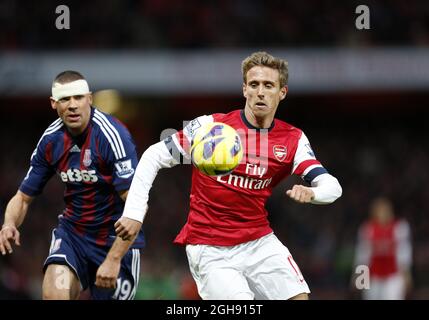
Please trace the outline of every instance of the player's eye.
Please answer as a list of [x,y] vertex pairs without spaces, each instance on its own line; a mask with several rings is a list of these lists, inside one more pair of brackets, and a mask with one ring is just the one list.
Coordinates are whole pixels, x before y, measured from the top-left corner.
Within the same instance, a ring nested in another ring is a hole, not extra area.
[[70,97],[63,97],[65,98],[61,98],[59,101],[60,103],[64,103],[70,100]]

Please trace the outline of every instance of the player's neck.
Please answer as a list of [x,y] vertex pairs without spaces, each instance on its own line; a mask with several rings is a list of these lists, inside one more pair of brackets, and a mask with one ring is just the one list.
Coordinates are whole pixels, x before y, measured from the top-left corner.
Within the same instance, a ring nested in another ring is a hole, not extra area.
[[247,108],[245,108],[244,113],[247,121],[253,126],[257,128],[264,129],[269,129],[271,126],[274,119],[274,117],[270,116],[261,117],[257,117]]

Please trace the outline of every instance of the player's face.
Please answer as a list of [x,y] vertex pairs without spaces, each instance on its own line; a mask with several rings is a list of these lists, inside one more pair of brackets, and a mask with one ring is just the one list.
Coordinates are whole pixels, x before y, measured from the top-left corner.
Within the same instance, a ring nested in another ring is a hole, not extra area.
[[246,108],[257,118],[267,118],[273,119],[278,106],[281,100],[285,98],[288,90],[287,86],[283,87],[280,87],[280,79],[278,70],[263,66],[256,66],[247,71],[247,83],[243,83],[243,94],[246,99]]
[[385,224],[389,222],[393,219],[394,214],[393,213],[393,209],[390,203],[384,200],[379,200],[374,203],[372,207],[372,217],[377,221],[382,224]]
[[53,109],[55,109],[65,125],[68,129],[73,135],[77,135],[83,132],[87,126],[89,122],[91,110],[90,107],[92,103],[92,94],[86,94],[84,95],[77,95],[69,97],[65,97],[57,101],[51,99],[51,105]]

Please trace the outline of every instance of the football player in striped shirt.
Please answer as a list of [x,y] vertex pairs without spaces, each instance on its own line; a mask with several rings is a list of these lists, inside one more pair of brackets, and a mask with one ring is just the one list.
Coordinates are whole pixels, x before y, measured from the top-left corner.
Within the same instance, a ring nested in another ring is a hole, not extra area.
[[8,203],[0,236],[0,250],[3,254],[12,253],[12,244],[20,245],[20,235],[18,228],[22,224],[32,200],[41,193],[48,180],[55,174],[65,183],[64,197],[65,208],[59,216],[58,226],[52,231],[52,239],[49,253],[44,264],[43,299],[78,299],[81,291],[89,288],[93,299],[132,299],[135,295],[139,277],[140,265],[140,250],[144,245],[144,236],[141,228],[132,240],[124,240],[115,236],[114,224],[121,215],[138,160],[135,145],[127,128],[115,118],[98,110],[92,104],[92,96],[87,82],[81,74],[75,71],[64,71],[55,78],[52,87],[51,107],[57,111],[59,117],[45,131],[39,141],[31,157],[30,167],[16,194]]
[[189,150],[194,134],[206,122],[223,122],[241,132],[244,152],[243,161],[231,174],[220,176],[208,176],[193,167],[189,219],[176,238],[175,243],[186,246],[189,265],[200,295],[204,299],[308,299],[309,288],[288,248],[279,241],[270,226],[265,204],[274,187],[291,174],[299,175],[307,184],[303,185],[297,184],[285,192],[288,197],[300,203],[325,204],[331,203],[341,196],[342,189],[337,179],[328,172],[317,159],[303,131],[274,117],[279,104],[286,96],[288,75],[287,62],[263,52],[258,52],[245,59],[242,64],[243,78],[243,94],[246,99],[245,107],[226,114],[219,113],[199,117],[188,124],[183,130],[148,148],[144,153],[136,170],[122,217],[115,225],[118,236],[126,238],[136,233],[146,214],[149,191],[159,169],[172,167],[180,163],[181,157],[189,158]]

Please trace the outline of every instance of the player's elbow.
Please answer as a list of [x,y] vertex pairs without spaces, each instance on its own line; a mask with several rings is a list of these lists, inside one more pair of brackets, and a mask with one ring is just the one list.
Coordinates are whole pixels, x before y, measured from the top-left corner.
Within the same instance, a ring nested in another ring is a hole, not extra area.
[[16,200],[24,204],[28,205],[33,201],[34,197],[30,196],[19,190],[18,190],[14,197]]
[[339,198],[342,194],[342,188],[337,179],[333,176],[329,174],[325,174],[317,178],[319,179],[314,181],[315,188],[312,189],[315,193],[315,196],[312,202],[314,204],[328,204],[332,203]]
[[180,162],[174,163],[174,159],[175,159],[168,149],[163,141],[158,142],[152,145],[143,153],[141,162],[149,163],[156,167],[158,170],[164,168],[169,168]]
[[336,186],[334,190],[334,192],[335,200],[341,197],[343,192],[342,187],[339,183],[337,179],[337,181]]
[[331,193],[331,199],[330,203],[334,202],[336,200],[341,197],[343,192],[342,187],[338,181],[335,177],[332,177],[331,188],[330,187]]
[[156,159],[156,153],[157,155],[156,148],[156,144],[154,144],[150,146],[143,152],[142,157],[142,159],[151,160]]
[[157,151],[156,144],[152,145],[144,151],[137,167],[137,175],[146,176],[147,176],[147,174],[148,170],[157,172],[158,170],[162,168],[162,165]]

